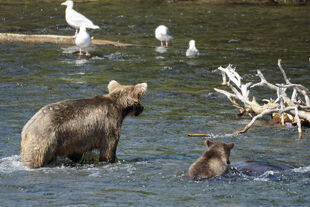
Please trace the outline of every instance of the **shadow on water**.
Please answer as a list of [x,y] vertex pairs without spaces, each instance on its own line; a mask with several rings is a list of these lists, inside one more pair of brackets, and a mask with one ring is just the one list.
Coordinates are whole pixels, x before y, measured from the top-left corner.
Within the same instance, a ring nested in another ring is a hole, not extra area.
[[250,176],[254,176],[261,175],[268,171],[278,171],[276,172],[292,169],[292,167],[284,165],[276,164],[272,164],[264,162],[247,162],[245,163],[240,163],[235,165],[234,168],[238,171]]

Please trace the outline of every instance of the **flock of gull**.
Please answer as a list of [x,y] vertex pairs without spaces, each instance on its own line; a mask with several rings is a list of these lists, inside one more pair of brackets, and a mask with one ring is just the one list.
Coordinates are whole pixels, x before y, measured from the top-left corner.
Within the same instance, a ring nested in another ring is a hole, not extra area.
[[[90,20],[80,13],[74,10],[73,7],[74,4],[72,0],[68,0],[60,4],[67,6],[65,13],[65,18],[68,24],[76,30],[74,36],[76,45],[79,49],[79,55],[83,55],[82,48],[86,56],[90,56],[88,49],[91,45],[91,38],[86,29],[99,29],[100,27],[96,25]],[[168,27],[161,25],[156,28],[155,32],[155,36],[161,43],[161,47],[168,47],[168,44],[173,38],[170,33]],[[190,40],[189,47],[186,52],[186,57],[194,57],[199,55],[199,51],[197,49],[195,45],[195,40]]]

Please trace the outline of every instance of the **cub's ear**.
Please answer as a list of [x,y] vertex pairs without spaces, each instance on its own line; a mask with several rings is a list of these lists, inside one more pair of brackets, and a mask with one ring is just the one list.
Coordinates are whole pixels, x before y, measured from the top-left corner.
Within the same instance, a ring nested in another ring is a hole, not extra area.
[[111,80],[108,85],[108,89],[109,93],[110,93],[119,86],[121,85],[116,81],[115,80]]
[[232,149],[234,146],[234,142],[231,143],[226,146],[230,149]]
[[147,89],[147,83],[141,83],[136,85],[135,85],[133,93],[134,97],[138,97],[136,98],[140,99]]
[[214,144],[215,143],[207,139],[205,142],[206,146],[210,147],[213,143]]

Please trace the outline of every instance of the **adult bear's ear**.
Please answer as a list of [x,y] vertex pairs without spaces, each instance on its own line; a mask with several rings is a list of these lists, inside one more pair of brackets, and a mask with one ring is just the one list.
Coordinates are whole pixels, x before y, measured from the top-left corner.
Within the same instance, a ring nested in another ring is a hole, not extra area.
[[234,142],[231,143],[227,145],[229,149],[232,149],[234,146]]
[[142,83],[135,85],[133,93],[133,96],[138,99],[140,99],[147,89],[147,83]]
[[215,143],[207,139],[205,142],[206,146],[210,147],[213,143],[214,144]]
[[116,81],[115,80],[111,80],[108,85],[108,90],[110,94],[113,90],[114,90],[119,86],[121,85]]

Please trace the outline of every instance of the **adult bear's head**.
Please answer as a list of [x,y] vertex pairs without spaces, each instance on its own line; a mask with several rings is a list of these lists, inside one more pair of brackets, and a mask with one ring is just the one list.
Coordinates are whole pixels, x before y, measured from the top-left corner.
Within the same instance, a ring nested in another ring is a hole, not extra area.
[[137,116],[142,113],[144,108],[141,104],[141,100],[143,95],[147,89],[147,83],[142,83],[135,85],[122,85],[117,82],[117,81],[113,80],[109,82],[108,87],[109,94],[112,99],[116,102],[118,106],[124,109],[125,116],[128,115]]

